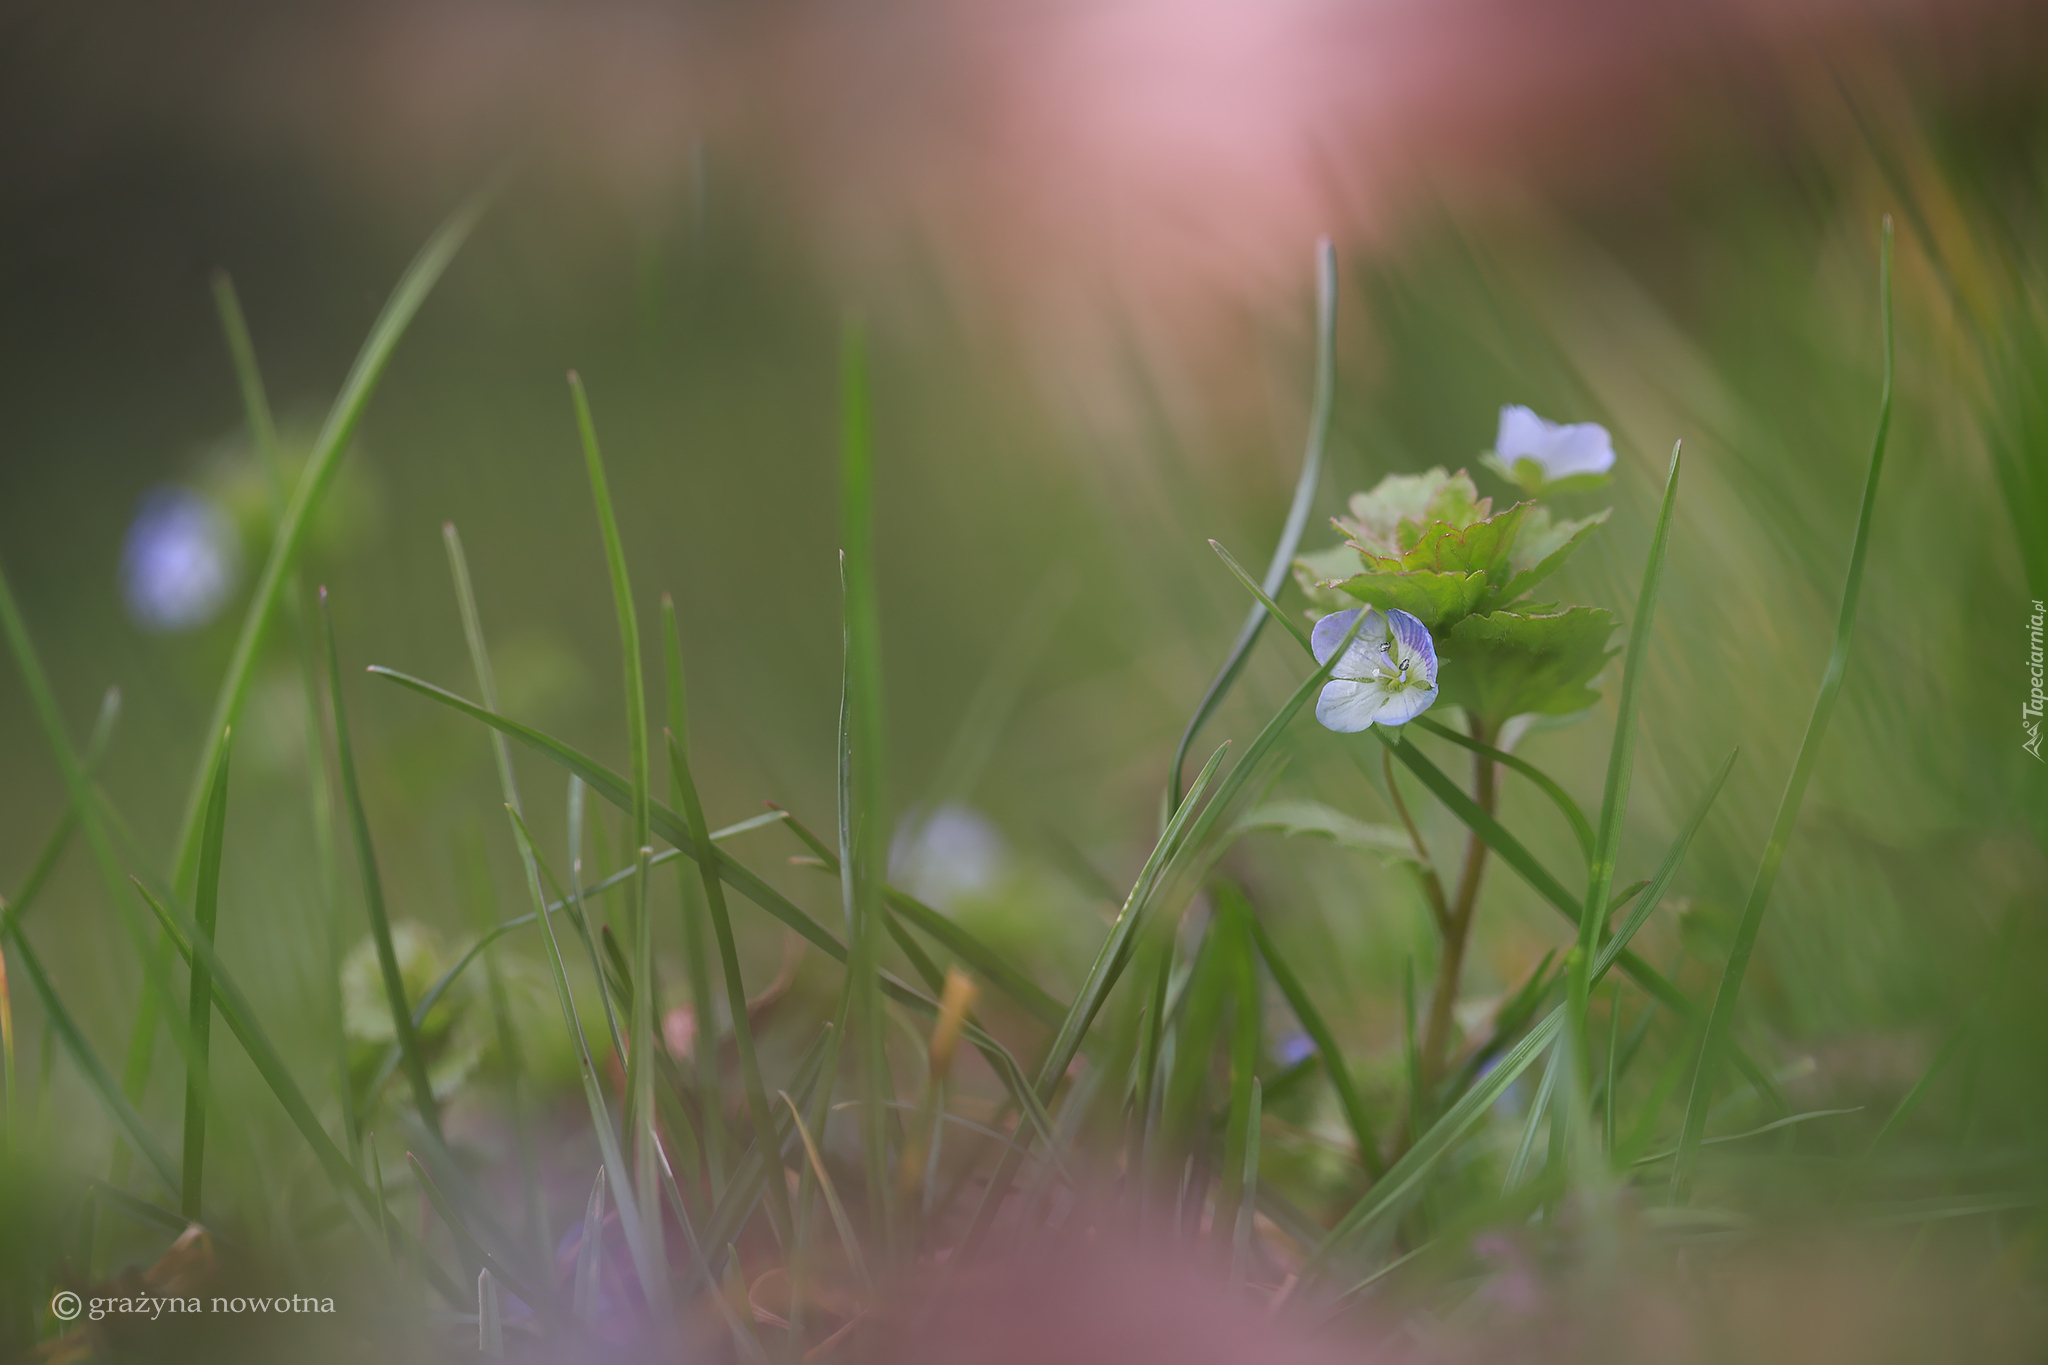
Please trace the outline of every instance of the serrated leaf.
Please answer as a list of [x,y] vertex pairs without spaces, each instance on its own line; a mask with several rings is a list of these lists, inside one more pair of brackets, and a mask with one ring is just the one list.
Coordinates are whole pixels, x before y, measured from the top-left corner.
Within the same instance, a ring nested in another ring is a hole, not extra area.
[[1324,804],[1313,800],[1273,801],[1250,810],[1236,824],[1233,834],[1267,830],[1290,836],[1321,836],[1349,849],[1371,854],[1390,861],[1417,862],[1415,849],[1407,833],[1398,827],[1366,823]]
[[1547,508],[1535,506],[1522,523],[1508,560],[1512,574],[1498,595],[1502,604],[1517,600],[1559,568],[1591,531],[1611,515],[1611,508],[1577,520],[1553,521]]
[[1491,498],[1480,498],[1476,485],[1467,472],[1461,469],[1443,482],[1430,499],[1418,521],[1421,528],[1439,521],[1462,527],[1487,519],[1491,514]]
[[1460,621],[1479,605],[1488,586],[1484,572],[1446,573],[1425,570],[1388,573],[1362,573],[1333,585],[1351,598],[1382,610],[1397,608],[1415,616],[1434,633],[1442,626]]
[[1577,606],[1558,611],[1526,612],[1502,611],[1464,617],[1438,636],[1441,700],[1462,707],[1495,727],[1513,716],[1529,713],[1562,715],[1594,705],[1599,697],[1588,685],[1613,655],[1607,644],[1617,622],[1611,613],[1599,608]]
[[1293,562],[1293,577],[1313,609],[1313,616],[1349,608],[1353,601],[1342,589],[1331,585],[1347,580],[1359,574],[1364,565],[1359,552],[1349,544],[1341,544],[1326,549],[1298,554]]
[[1483,572],[1491,585],[1500,586],[1509,579],[1512,553],[1531,504],[1520,503],[1495,516],[1461,525],[1444,519],[1430,523],[1416,542],[1397,562],[1367,559],[1368,568],[1376,568],[1460,573]]
[[1397,529],[1403,520],[1420,525],[1433,500],[1449,480],[1448,472],[1439,466],[1420,474],[1388,474],[1371,491],[1353,494],[1348,503],[1349,515],[1332,518],[1338,529],[1360,543],[1374,546],[1377,552],[1399,555]]

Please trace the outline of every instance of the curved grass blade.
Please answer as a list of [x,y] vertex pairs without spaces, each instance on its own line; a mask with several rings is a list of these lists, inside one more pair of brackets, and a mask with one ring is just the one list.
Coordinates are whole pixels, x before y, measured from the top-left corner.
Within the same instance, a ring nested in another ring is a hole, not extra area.
[[[195,901],[195,923],[198,933],[212,943],[216,928],[231,738],[224,738],[210,790],[203,832]],[[190,1221],[200,1221],[208,1093],[207,1073],[188,1073],[185,1097],[181,1211]],[[211,1014],[210,983],[204,963],[194,962],[189,975],[188,1025],[195,1050],[202,1060],[208,1057]]]
[[464,203],[439,227],[411,263],[369,333],[317,438],[273,537],[270,553],[253,589],[208,728],[208,740],[198,764],[174,848],[173,885],[183,887],[195,871],[207,783],[218,759],[217,748],[225,731],[237,721],[250,686],[263,636],[314,514],[330,484],[397,345],[426,298],[487,207],[492,193],[487,190]]
[[606,1179],[605,1168],[600,1165],[587,1202],[573,1275],[572,1310],[575,1321],[586,1330],[594,1326],[597,1317],[602,1269],[603,1226],[605,1221]]
[[788,1107],[794,1126],[827,1207],[841,1245],[869,1301],[874,1300],[874,1285],[860,1248],[858,1237],[824,1162],[821,1154],[793,1099],[785,1092],[778,1092],[778,1096]]
[[1544,1018],[1477,1083],[1435,1121],[1309,1253],[1299,1272],[1304,1280],[1317,1273],[1344,1246],[1405,1206],[1407,1199],[1418,1190],[1426,1176],[1547,1046],[1555,1041],[1564,1025],[1564,1007],[1560,1005]]
[[655,1285],[657,1264],[649,1254],[639,1215],[640,1202],[633,1197],[631,1181],[597,1076],[597,1072],[572,994],[561,949],[541,886],[533,840],[518,810],[506,807],[521,852],[530,896],[540,916],[548,959],[563,1017],[576,1051],[580,1080],[603,1161],[619,1211],[622,1232],[648,1304],[666,1303],[667,1284]]
[[[671,731],[665,734],[674,784],[684,802],[723,975],[733,1032],[749,1109],[757,1133],[771,1131],[773,1118],[755,1047],[746,991],[722,882],[715,872],[715,852],[681,740]],[[794,1224],[786,1189],[781,1182],[768,1181],[767,1200],[771,1221],[783,1245],[790,1245]],[[709,1034],[700,1046],[709,1050]]]
[[[213,1004],[282,1108],[313,1150],[314,1157],[341,1197],[353,1200],[368,1215],[383,1208],[377,1197],[324,1130],[290,1072],[218,956],[213,944],[195,935],[192,923],[155,896],[138,878],[131,883],[162,926],[166,945],[189,963],[203,963],[212,986]],[[464,1303],[462,1292],[435,1266],[401,1224],[388,1224],[401,1243],[416,1252],[434,1288],[453,1307]]]
[[1382,1175],[1385,1167],[1379,1153],[1377,1137],[1335,1037],[1291,967],[1282,958],[1262,923],[1252,916],[1249,927],[1259,953],[1296,1018],[1316,1046],[1352,1132],[1363,1165],[1375,1179]]
[[1564,817],[1589,864],[1595,855],[1595,837],[1593,828],[1578,805],[1560,785],[1525,759],[1474,739],[1425,715],[1410,723],[1449,742],[1485,756],[1523,776],[1539,788],[1552,802]]
[[655,1078],[655,1030],[656,990],[652,942],[652,921],[646,873],[652,856],[650,758],[640,635],[625,558],[586,390],[576,371],[567,375],[589,480],[604,544],[620,637],[627,713],[631,799],[631,841],[641,874],[634,887],[632,972],[636,987],[631,1004],[627,1055],[628,1103],[633,1139],[634,1186],[646,1255],[652,1270],[649,1306],[657,1324],[666,1323],[668,1274],[657,1176]]
[[[1590,863],[1586,896],[1579,915],[1577,947],[1567,961],[1568,1037],[1578,1096],[1590,1096],[1593,1090],[1587,1019],[1590,1004],[1593,962],[1606,918],[1606,907],[1618,860],[1621,826],[1632,778],[1637,705],[1674,514],[1682,461],[1681,447],[1673,447],[1664,494],[1648,553],[1627,645],[1594,854]],[[1575,1124],[1583,1115],[1567,1111],[1568,1118]]]
[[1894,357],[1894,330],[1891,276],[1892,226],[1887,215],[1881,239],[1881,308],[1883,323],[1884,374],[1879,413],[1844,584],[1833,645],[1799,749],[1766,844],[1710,1011],[1684,1122],[1671,1183],[1671,1202],[1682,1205],[1688,1198],[1723,1053],[1731,1050],[1733,1015],[1775,879],[1789,842],[1846,670],[1892,412]]
[[[1301,469],[1285,523],[1262,584],[1265,598],[1275,599],[1285,584],[1320,481],[1334,392],[1334,357],[1337,296],[1337,267],[1334,246],[1327,237],[1317,243],[1317,354],[1310,426]],[[1171,763],[1166,793],[1166,812],[1169,816],[1181,804],[1180,776],[1198,733],[1235,683],[1263,627],[1267,613],[1262,605],[1249,612],[1228,657],[1202,698],[1181,737]]]
[[381,880],[356,771],[338,661],[338,651],[325,587],[318,594],[328,662],[331,713],[345,806],[357,852],[364,903],[403,1066],[421,1119],[438,1143],[444,1143],[438,1107],[412,1016],[390,929]]
[[1600,948],[1593,965],[1592,979],[1595,984],[1602,978],[1620,955],[1625,945],[1659,905],[1688,849],[1731,772],[1740,752],[1739,746],[1732,750],[1712,779],[1688,821],[1667,851],[1665,859],[1637,897],[1628,916]]

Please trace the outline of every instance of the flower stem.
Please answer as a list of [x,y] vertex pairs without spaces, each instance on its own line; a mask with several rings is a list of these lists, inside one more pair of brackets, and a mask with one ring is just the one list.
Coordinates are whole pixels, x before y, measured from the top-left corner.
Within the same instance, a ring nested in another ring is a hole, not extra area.
[[[1456,1002],[1464,957],[1488,850],[1485,843],[1475,831],[1469,834],[1455,898],[1443,925],[1443,946],[1421,1051],[1421,1076],[1425,1095],[1433,1089],[1444,1073],[1454,1024],[1453,1009]],[[1490,817],[1496,806],[1496,764],[1484,754],[1474,753],[1474,802]],[[1491,745],[1495,736],[1485,722],[1475,716],[1470,720],[1470,737],[1477,743]],[[1411,1116],[1411,1132],[1416,1128],[1415,1116]]]

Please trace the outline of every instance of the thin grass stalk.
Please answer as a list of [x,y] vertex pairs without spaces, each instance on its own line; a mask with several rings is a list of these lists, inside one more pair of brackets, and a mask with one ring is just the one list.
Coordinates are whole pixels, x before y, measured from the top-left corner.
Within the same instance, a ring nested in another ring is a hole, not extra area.
[[881,919],[889,913],[877,891],[884,880],[883,727],[878,593],[874,544],[875,492],[864,337],[858,323],[848,322],[842,340],[840,412],[841,562],[844,631],[839,760],[842,890],[847,916],[853,980],[852,1032],[855,1038],[861,1101],[860,1123],[868,1202],[885,1252],[893,1260],[896,1251],[895,1200],[890,1175],[888,1101],[894,1097],[878,981]]
[[421,1118],[437,1142],[445,1145],[440,1122],[439,1108],[412,1016],[393,941],[380,875],[359,784],[339,670],[338,653],[327,593],[324,587],[319,592],[324,642],[328,658],[331,713],[345,805],[357,853],[363,899],[401,1058]]
[[[1334,244],[1325,236],[1316,245],[1316,360],[1310,424],[1300,473],[1282,532],[1261,585],[1266,598],[1276,598],[1285,586],[1319,486],[1334,397],[1334,357],[1338,278]],[[1233,686],[1265,625],[1266,613],[1257,606],[1248,613],[1229,655],[1203,696],[1175,748],[1165,794],[1165,816],[1169,818],[1181,801],[1181,773],[1201,729]]]
[[[726,1178],[726,1150],[731,1142],[724,1116],[718,1063],[716,1005],[712,987],[710,953],[705,936],[705,910],[687,870],[679,867],[677,885],[686,973],[697,1032],[693,1058],[709,1190],[715,1202]],[[669,593],[661,597],[668,728],[687,757],[689,738],[687,695],[675,606]],[[671,764],[671,800],[680,810],[688,808]],[[716,860],[711,858],[712,877],[716,876]]]
[[1881,234],[1880,288],[1884,357],[1884,374],[1879,413],[1844,584],[1833,645],[1798,752],[1767,841],[1709,1015],[1686,1112],[1670,1187],[1671,1202],[1682,1205],[1689,1197],[1723,1053],[1730,1050],[1734,1012],[1775,880],[1790,840],[1846,670],[1892,413],[1894,366],[1894,324],[1891,276],[1892,224],[1887,215]]
[[[196,931],[211,944],[217,923],[221,864],[231,743],[225,741],[219,749],[219,762],[212,781],[203,832],[194,907]],[[205,1072],[188,1073],[185,1096],[180,1212],[190,1221],[200,1221],[209,1083]],[[189,975],[188,1025],[196,1052],[204,1060],[208,1056],[211,1016],[211,986],[204,963],[195,961]]]

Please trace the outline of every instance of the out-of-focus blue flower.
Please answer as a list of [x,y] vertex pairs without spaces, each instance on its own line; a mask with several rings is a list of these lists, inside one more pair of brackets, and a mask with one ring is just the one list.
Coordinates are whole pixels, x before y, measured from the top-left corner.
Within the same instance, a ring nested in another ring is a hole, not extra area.
[[1318,663],[1328,663],[1363,612],[1364,618],[1319,696],[1316,714],[1319,722],[1336,732],[1357,732],[1376,724],[1398,727],[1425,711],[1437,698],[1438,661],[1430,633],[1417,617],[1399,609],[1380,611],[1368,608],[1338,612],[1319,619],[1311,633],[1311,643]]
[[1543,419],[1526,406],[1508,405],[1501,407],[1494,454],[1501,463],[1511,469],[1519,459],[1526,458],[1537,462],[1545,480],[1554,481],[1577,475],[1604,475],[1617,460],[1607,428],[1595,423],[1562,424]]
[[124,542],[121,571],[124,598],[131,617],[146,630],[175,633],[204,625],[218,613],[237,584],[240,566],[239,542],[232,523],[214,503],[189,489],[166,485],[151,489],[142,499]]
[[1001,832],[983,814],[961,803],[948,803],[928,812],[912,810],[898,825],[890,851],[890,880],[921,900],[946,910],[968,897],[990,890],[1004,877],[1009,853]]
[[1277,1040],[1274,1046],[1275,1060],[1284,1067],[1291,1067],[1299,1064],[1316,1053],[1317,1048],[1312,1038],[1304,1032],[1295,1032],[1283,1036]]

